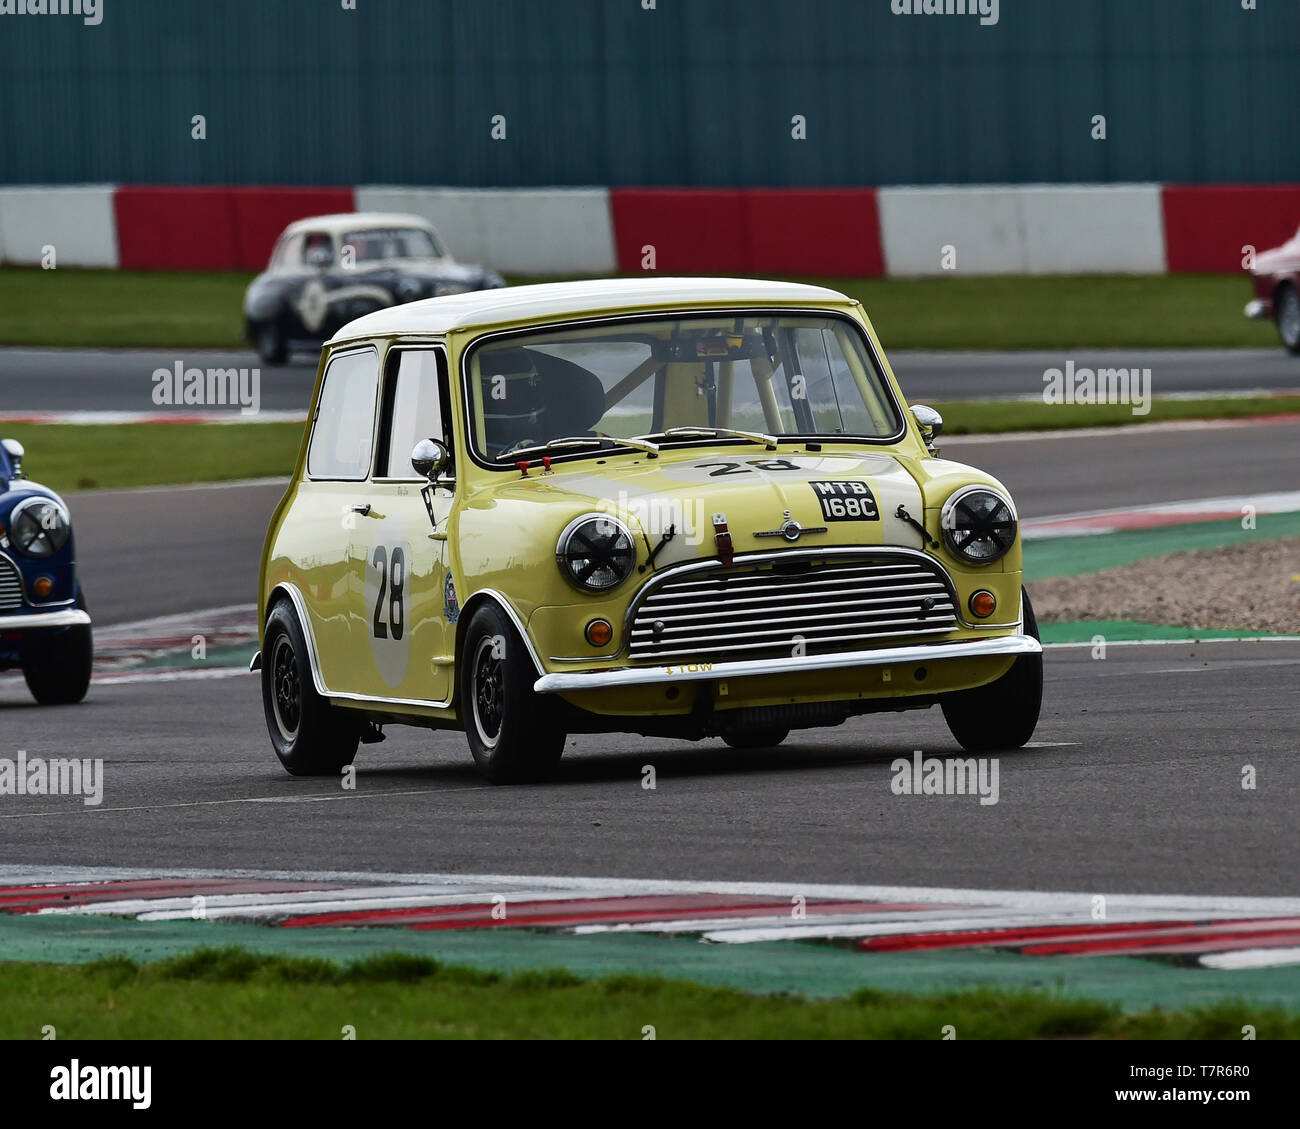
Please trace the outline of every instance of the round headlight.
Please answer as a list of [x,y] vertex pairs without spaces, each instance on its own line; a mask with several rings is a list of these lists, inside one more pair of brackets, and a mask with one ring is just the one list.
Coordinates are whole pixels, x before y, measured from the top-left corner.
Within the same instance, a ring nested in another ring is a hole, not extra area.
[[33,498],[19,504],[12,512],[10,518],[10,536],[12,541],[22,552],[35,557],[50,557],[59,551],[67,542],[70,534],[70,521],[66,510],[53,500],[45,498]]
[[1017,534],[1018,522],[1010,501],[992,489],[985,487],[970,487],[958,491],[949,498],[941,512],[940,523],[944,540],[950,551],[961,560],[976,565],[992,563],[1002,558],[1014,545]]
[[621,584],[632,572],[636,558],[635,545],[631,534],[623,523],[607,515],[589,514],[577,518],[567,526],[559,538],[556,551],[557,563],[568,580],[580,589],[589,592],[605,592]]

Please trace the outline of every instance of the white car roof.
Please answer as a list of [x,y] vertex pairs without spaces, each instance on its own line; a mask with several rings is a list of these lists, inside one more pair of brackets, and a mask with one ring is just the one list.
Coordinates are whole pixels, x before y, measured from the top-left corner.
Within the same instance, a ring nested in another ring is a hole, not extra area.
[[343,326],[331,340],[335,342],[362,337],[408,334],[443,334],[453,330],[526,320],[560,319],[601,311],[659,305],[683,306],[728,304],[778,306],[789,303],[834,306],[854,301],[840,292],[814,285],[746,279],[649,277],[629,279],[602,279],[508,287],[464,293],[403,304],[368,314]]
[[433,225],[426,219],[417,215],[394,213],[338,213],[305,218],[295,221],[286,227],[284,234],[295,234],[303,230],[320,231],[335,235],[354,231],[400,227],[417,227],[423,229],[431,229]]

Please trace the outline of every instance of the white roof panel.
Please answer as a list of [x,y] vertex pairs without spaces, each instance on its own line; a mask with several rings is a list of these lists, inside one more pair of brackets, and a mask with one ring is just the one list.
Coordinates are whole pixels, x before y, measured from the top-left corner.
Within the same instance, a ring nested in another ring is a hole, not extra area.
[[563,319],[606,310],[652,306],[711,306],[723,304],[780,306],[786,304],[842,305],[853,301],[840,292],[814,285],[745,279],[713,278],[651,278],[601,279],[500,288],[427,299],[388,308],[363,316],[342,327],[331,341],[402,334],[442,334],[459,329],[527,320]]

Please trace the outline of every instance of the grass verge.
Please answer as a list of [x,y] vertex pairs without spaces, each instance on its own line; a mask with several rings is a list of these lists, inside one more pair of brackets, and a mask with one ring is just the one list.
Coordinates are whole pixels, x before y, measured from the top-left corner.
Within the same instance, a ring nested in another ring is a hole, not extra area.
[[7,268],[0,271],[0,344],[11,345],[102,348],[125,347],[227,348],[243,346],[242,300],[251,275],[235,273],[151,272]]
[[[1279,347],[1273,325],[1244,319],[1241,312],[1252,291],[1242,275],[955,277],[928,279],[801,279],[845,292],[863,303],[888,349],[1049,349],[1141,347]],[[198,348],[242,346],[242,297],[252,275],[237,273],[6,269],[0,270],[0,344],[42,346]]]
[[846,999],[813,1001],[791,996],[758,996],[684,982],[630,976],[585,980],[565,971],[534,971],[506,975],[447,965],[426,957],[392,954],[343,965],[317,959],[264,955],[228,948],[203,950],[159,963],[138,964],[122,956],[83,965],[0,963],[0,1038],[35,1038],[45,1025],[54,1025],[60,1039],[341,1038],[345,1026],[354,1027],[358,1038],[560,1038],[643,1039],[649,1025],[657,1038],[823,1038],[938,1039],[944,1025],[952,1025],[963,1039],[1097,1038],[1116,1039],[1238,1039],[1246,1023],[1269,1030],[1271,1038],[1300,1038],[1300,1014],[1230,1002],[1183,1010],[1153,1010],[1127,1015],[1112,1005],[1041,993],[980,989],[925,997],[863,989]]
[[277,423],[216,425],[68,424],[4,424],[0,432],[23,443],[26,450],[24,469],[36,480],[58,491],[120,488],[234,480],[290,475],[303,436],[303,423]]
[[1300,396],[1260,397],[1212,397],[1189,399],[1153,399],[1147,415],[1134,415],[1130,406],[1119,404],[1046,404],[1039,401],[985,401],[929,402],[944,418],[944,435],[992,434],[1008,432],[1139,425],[1174,420],[1247,418],[1252,416],[1300,414]]

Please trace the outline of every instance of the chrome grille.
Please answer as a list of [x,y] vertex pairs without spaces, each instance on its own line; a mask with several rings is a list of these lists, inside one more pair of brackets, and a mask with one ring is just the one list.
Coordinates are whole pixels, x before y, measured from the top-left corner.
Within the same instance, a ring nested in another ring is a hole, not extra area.
[[6,558],[0,557],[0,611],[12,610],[24,607],[23,586],[17,569],[13,562]]
[[950,632],[958,625],[952,593],[939,566],[923,558],[876,556],[788,559],[690,572],[658,584],[637,604],[631,624],[629,652],[632,659],[676,659],[731,655],[754,657],[791,655],[802,638],[804,653],[822,653]]

